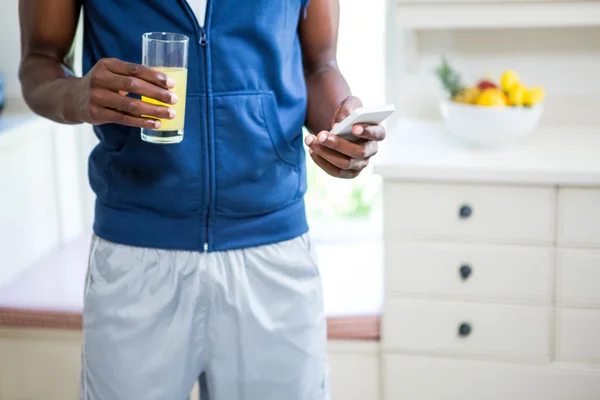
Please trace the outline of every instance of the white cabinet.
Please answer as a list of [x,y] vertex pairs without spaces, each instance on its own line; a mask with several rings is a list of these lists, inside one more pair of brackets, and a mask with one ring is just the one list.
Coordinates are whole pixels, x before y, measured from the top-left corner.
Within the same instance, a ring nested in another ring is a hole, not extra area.
[[447,359],[442,358],[438,359],[396,355],[385,355],[383,361],[384,399],[403,400],[540,400],[598,400],[600,393],[600,381],[597,369],[587,368],[569,368],[558,365],[548,366],[537,366],[517,364]]
[[578,246],[593,246],[600,247],[600,206],[600,189],[592,188],[562,188],[559,193],[559,200],[560,216],[558,234],[558,243],[565,246],[573,245]]
[[15,329],[6,329],[0,328],[0,400],[74,400],[79,399],[79,382],[81,363],[81,332],[38,331]]
[[[81,332],[37,329],[33,330],[0,328],[0,400],[79,400],[79,381],[81,365]],[[380,400],[380,363],[378,343],[370,341],[328,341],[328,352],[332,398],[347,400]],[[190,400],[198,399],[197,386]]]
[[331,396],[333,400],[339,399],[346,400],[380,400],[380,367],[379,344],[374,342],[348,341],[328,341],[328,359],[330,367],[330,374]]
[[566,309],[562,308],[558,310],[557,321],[557,335],[556,356],[557,360],[587,364],[595,364],[600,366],[600,310],[592,309]]
[[539,136],[536,142],[493,153],[470,151],[450,144],[446,137],[435,137],[416,130],[412,135],[394,135],[377,169],[384,177],[385,302],[382,320],[382,366],[383,400],[491,400],[600,400],[600,182],[600,158],[591,154],[587,147],[600,142],[598,136],[578,135]]
[[520,0],[398,0],[397,5],[396,23],[401,27],[427,29],[462,28],[530,27],[596,26],[600,25],[600,4],[592,0],[585,1],[577,0],[534,0],[530,1]]
[[569,307],[595,307],[600,308],[600,250],[574,249],[561,249],[558,253],[557,301],[560,306]]

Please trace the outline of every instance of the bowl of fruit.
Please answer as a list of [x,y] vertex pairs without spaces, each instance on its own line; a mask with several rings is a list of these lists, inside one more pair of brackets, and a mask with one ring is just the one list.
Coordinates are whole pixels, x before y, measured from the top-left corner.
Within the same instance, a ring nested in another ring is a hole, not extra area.
[[440,109],[448,130],[461,141],[470,146],[477,147],[503,147],[511,145],[525,139],[533,133],[538,125],[543,114],[544,89],[540,87],[529,88],[521,82],[518,73],[512,70],[505,71],[497,83],[490,79],[483,79],[471,86],[464,84],[459,73],[450,66],[445,58],[436,72],[448,96],[440,104]]

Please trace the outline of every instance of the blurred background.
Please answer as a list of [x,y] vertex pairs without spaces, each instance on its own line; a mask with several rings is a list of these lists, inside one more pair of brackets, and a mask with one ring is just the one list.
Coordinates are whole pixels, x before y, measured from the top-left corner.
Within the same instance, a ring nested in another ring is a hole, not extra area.
[[[599,400],[600,394],[600,4],[598,0],[340,0],[342,11],[338,53],[339,64],[352,89],[365,105],[395,104],[398,112],[386,123],[388,138],[368,169],[355,181],[334,180],[309,163],[308,211],[323,278],[328,326],[333,398],[348,400],[450,399]],[[0,20],[0,149],[0,400],[73,400],[78,398],[81,307],[94,200],[87,181],[87,156],[97,141],[89,127],[55,125],[32,115],[23,104],[17,74],[19,59],[19,30],[16,0],[0,0],[3,10]],[[71,55],[79,69],[81,27]]]

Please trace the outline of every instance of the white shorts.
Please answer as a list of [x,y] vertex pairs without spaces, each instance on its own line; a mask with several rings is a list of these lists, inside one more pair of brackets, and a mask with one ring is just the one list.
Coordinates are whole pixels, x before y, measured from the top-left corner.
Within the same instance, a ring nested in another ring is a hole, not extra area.
[[326,329],[321,282],[316,260],[308,234],[290,241],[248,249],[207,253],[137,248],[113,243],[94,237],[92,242],[84,305],[81,393],[81,400],[186,400],[198,376],[203,375],[202,400],[279,400],[321,400],[330,398],[326,357]]

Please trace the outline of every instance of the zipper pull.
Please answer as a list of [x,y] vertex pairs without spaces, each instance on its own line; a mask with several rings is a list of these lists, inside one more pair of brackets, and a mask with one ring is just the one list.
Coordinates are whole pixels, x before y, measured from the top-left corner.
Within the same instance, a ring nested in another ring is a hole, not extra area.
[[209,245],[206,241],[204,244],[204,251],[207,252],[208,252],[209,246]]
[[199,42],[201,46],[206,46],[208,40],[207,37],[206,29],[204,27],[200,27],[200,42]]

